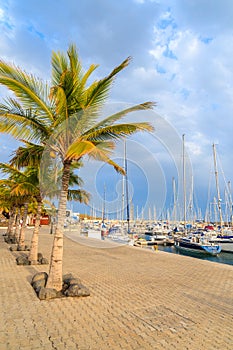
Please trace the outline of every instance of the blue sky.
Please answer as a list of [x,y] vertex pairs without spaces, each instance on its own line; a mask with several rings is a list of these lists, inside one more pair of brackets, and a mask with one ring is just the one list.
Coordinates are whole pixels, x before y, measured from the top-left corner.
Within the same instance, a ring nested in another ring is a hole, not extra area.
[[[179,0],[126,0],[122,1],[100,0],[56,0],[34,2],[27,0],[0,0],[0,25],[1,31],[0,58],[8,62],[13,62],[43,79],[50,80],[50,59],[52,50],[65,51],[71,42],[77,45],[84,67],[96,62],[100,65],[95,78],[100,78],[108,73],[114,67],[129,56],[133,57],[130,66],[120,74],[113,88],[110,98],[111,103],[133,104],[146,101],[153,101],[157,103],[154,114],[149,116],[153,121],[155,128],[153,141],[146,137],[137,136],[135,140],[141,145],[136,157],[140,160],[140,171],[132,171],[135,202],[139,206],[153,206],[153,197],[160,198],[159,189],[164,188],[157,208],[162,207],[164,202],[168,205],[172,201],[171,184],[173,175],[179,183],[182,169],[174,165],[174,153],[179,160],[181,156],[181,145],[171,143],[168,139],[176,135],[181,139],[184,133],[187,153],[190,159],[189,184],[193,173],[195,198],[204,211],[207,204],[209,180],[213,174],[212,142],[217,143],[220,172],[222,197],[225,184],[232,181],[232,170],[233,158],[232,145],[233,125],[232,121],[233,107],[233,23],[233,2],[229,0],[197,0],[193,1]],[[16,146],[9,137],[0,134],[1,161],[6,161]],[[138,178],[144,167],[145,163],[145,179],[150,178],[149,174],[157,174],[157,181],[146,180],[147,185],[139,186],[144,182]],[[158,133],[162,130],[156,124],[160,117],[168,127],[169,133],[162,136]],[[148,184],[152,199],[145,199],[145,188]],[[142,147],[148,150],[148,158],[143,158]],[[0,99],[4,98],[6,91],[0,87]],[[129,156],[134,161],[134,149]],[[154,160],[157,165],[150,167]]]

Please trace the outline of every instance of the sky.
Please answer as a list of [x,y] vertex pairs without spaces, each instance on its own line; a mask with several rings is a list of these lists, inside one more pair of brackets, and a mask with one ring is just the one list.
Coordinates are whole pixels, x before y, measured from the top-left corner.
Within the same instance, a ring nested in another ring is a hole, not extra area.
[[[92,63],[100,64],[94,77],[98,79],[106,75],[128,56],[132,56],[132,62],[118,77],[111,92],[109,105],[117,108],[148,101],[156,101],[156,106],[152,113],[129,117],[141,120],[149,120],[154,126],[155,130],[151,135],[139,134],[127,141],[128,174],[131,199],[142,215],[142,208],[147,208],[147,217],[155,205],[160,214],[173,204],[174,186],[178,188],[180,206],[182,201],[181,187],[182,178],[187,177],[187,206],[190,198],[194,198],[195,207],[200,207],[203,214],[216,196],[214,186],[213,150],[212,143],[216,144],[219,179],[222,203],[228,203],[224,198],[225,189],[231,192],[233,153],[233,125],[232,121],[233,103],[233,2],[229,0],[135,0],[56,0],[34,2],[27,0],[0,0],[0,26],[1,30],[0,59],[13,63],[49,82],[51,51],[66,51],[70,43],[75,43],[85,69]],[[86,188],[92,192],[92,203],[87,211],[93,206],[101,210],[101,201],[95,205],[95,196],[103,196],[103,188],[106,187],[105,195],[109,209],[113,200],[121,198],[122,179],[106,166],[88,163],[86,169],[82,169],[81,174],[84,178]],[[11,138],[5,135],[0,135],[0,161],[7,161],[17,145]],[[182,172],[182,134],[185,140],[185,177]],[[123,144],[117,146],[115,157],[123,162]],[[8,92],[0,86],[0,102]]]

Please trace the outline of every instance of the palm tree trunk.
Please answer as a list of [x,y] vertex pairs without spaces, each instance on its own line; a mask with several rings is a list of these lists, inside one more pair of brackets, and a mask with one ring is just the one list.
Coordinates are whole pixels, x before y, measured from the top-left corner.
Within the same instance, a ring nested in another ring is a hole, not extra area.
[[38,202],[37,209],[36,217],[35,221],[35,225],[31,241],[30,253],[29,254],[28,259],[30,262],[30,264],[34,264],[34,265],[38,263],[38,240],[41,215],[42,207],[42,202],[41,198],[37,198],[37,204]]
[[16,220],[16,207],[14,207],[12,213],[11,211],[10,216],[8,224],[7,234],[8,238],[13,238],[14,236],[14,224]]
[[25,247],[25,230],[27,217],[28,211],[28,207],[29,203],[27,202],[25,202],[24,207],[23,220],[20,231],[19,236],[19,241],[18,245],[19,247],[24,249]]
[[64,165],[62,179],[62,188],[60,193],[58,213],[58,218],[55,232],[50,262],[49,274],[46,286],[48,288],[53,288],[59,291],[62,289],[62,273],[63,251],[63,236],[64,226],[66,214],[66,205],[67,201],[68,191],[70,172],[70,163],[65,161]]
[[20,217],[21,213],[20,212],[20,208],[18,208],[18,214],[17,212],[15,227],[16,225],[14,235],[17,242],[18,243],[19,243],[19,239],[20,225],[19,227],[20,223]]

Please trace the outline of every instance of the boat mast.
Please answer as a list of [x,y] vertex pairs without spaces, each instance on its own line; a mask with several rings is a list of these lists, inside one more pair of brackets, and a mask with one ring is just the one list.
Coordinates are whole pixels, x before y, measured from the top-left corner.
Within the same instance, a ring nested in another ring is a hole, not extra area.
[[228,181],[228,185],[229,199],[229,213],[230,217],[229,219],[232,227],[233,223],[233,217],[232,208],[233,210],[232,203],[231,188],[231,181]]
[[[122,227],[124,224],[124,213],[125,197],[125,177],[126,176],[122,175],[122,218],[121,216]],[[123,166],[124,171],[125,169],[125,161],[124,159]],[[125,153],[125,139],[124,141],[124,155]],[[125,160],[125,155],[124,158]]]
[[103,225],[104,224],[105,218],[105,213],[106,207],[105,209],[106,203],[106,186],[104,183],[104,188],[103,201],[103,205],[102,220]]
[[218,221],[217,208],[218,204],[215,196],[213,200],[214,212],[214,218],[213,216],[214,220],[213,220],[216,224]]
[[126,142],[124,139],[124,164],[125,174],[125,178],[126,200],[126,207],[127,223],[127,233],[131,232],[130,231],[130,214],[129,201],[128,184],[128,178],[127,167],[126,150]]
[[148,219],[150,225],[151,222],[151,209],[149,206],[148,211]]
[[154,204],[153,211],[153,219],[155,223],[156,221],[156,208]]
[[189,219],[192,223],[193,226],[194,224],[194,216],[193,205],[193,201],[194,185],[193,177],[192,175],[191,190],[190,194],[189,209],[189,215],[190,215]]
[[173,222],[174,220],[173,224],[176,225],[176,220],[177,222],[176,215],[176,209],[177,211],[176,204],[177,204],[176,201],[176,186],[175,179],[173,176],[172,180],[173,188]]
[[183,159],[183,203],[184,217],[183,215],[184,221],[184,230],[186,227],[186,174],[185,169],[186,171],[185,164],[185,141],[184,143],[185,134],[182,135],[183,145],[182,149]]
[[224,215],[225,217],[225,223],[226,221],[228,228],[229,226],[229,215],[228,217],[229,212],[228,208],[229,206],[228,195],[227,188],[225,188],[224,191],[224,197],[225,207],[225,211]]
[[222,223],[223,225],[222,215],[221,200],[220,196],[219,183],[218,176],[217,165],[216,152],[216,148],[214,142],[213,144],[213,152],[214,160],[215,178],[216,185],[217,197],[217,205],[219,213],[220,221],[220,230],[222,233]]
[[141,212],[141,220],[143,224],[144,221],[144,207],[142,207]]

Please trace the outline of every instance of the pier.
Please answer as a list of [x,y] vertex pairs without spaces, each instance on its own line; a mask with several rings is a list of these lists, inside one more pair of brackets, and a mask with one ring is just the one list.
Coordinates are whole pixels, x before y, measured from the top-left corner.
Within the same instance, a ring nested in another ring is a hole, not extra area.
[[[21,252],[11,252],[3,239],[4,230],[0,229],[0,277],[1,281],[0,298],[0,350],[55,350],[73,349],[84,350],[116,350],[154,350],[158,349],[197,350],[231,350],[233,342],[232,322],[233,310],[233,267],[231,266],[158,251],[154,251],[127,246],[90,247],[84,243],[79,243],[72,239],[64,236],[64,273],[70,273],[79,278],[90,289],[91,295],[85,298],[70,298],[39,301],[30,284],[31,278],[36,272],[48,271],[48,265],[17,266],[15,259]],[[39,238],[39,251],[49,259],[53,237],[43,226]],[[25,244],[29,244],[32,230],[27,228]]]

